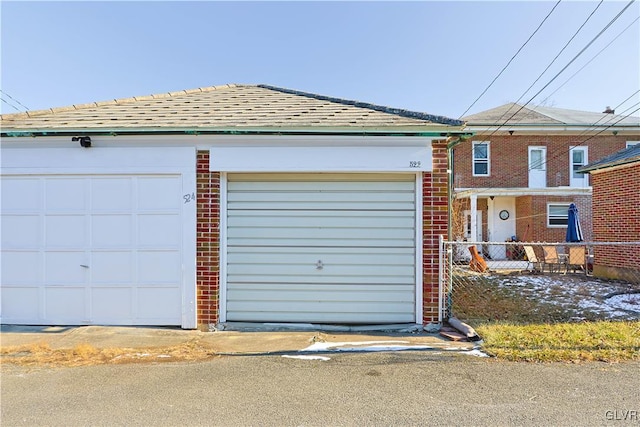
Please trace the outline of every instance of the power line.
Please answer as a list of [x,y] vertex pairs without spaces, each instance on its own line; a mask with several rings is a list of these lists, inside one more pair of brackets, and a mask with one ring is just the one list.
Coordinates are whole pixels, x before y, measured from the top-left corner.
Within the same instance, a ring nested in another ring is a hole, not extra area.
[[[507,123],[529,104],[570,66],[579,57],[621,16],[636,0],[632,0],[596,35],[578,54],[577,54],[548,82],[525,103],[503,123],[497,127],[489,136],[490,137]],[[502,115],[503,116],[508,113],[510,109]],[[518,101],[522,98],[523,94],[518,100]]]
[[[0,93],[4,94],[5,96],[13,101],[27,110],[29,110],[29,108],[27,107],[19,101],[11,96],[7,92],[0,89]],[[4,102],[11,106],[18,111],[20,111],[20,110],[11,104],[10,105],[7,101],[3,100],[3,102]]]
[[605,50],[612,44],[624,33],[634,24],[640,20],[640,17],[638,17],[634,20],[614,38],[595,55],[586,63],[557,88],[541,101],[542,105],[554,94],[563,87],[594,60]]
[[549,17],[554,11],[561,2],[563,0],[558,0],[551,10],[541,22],[533,33],[529,37],[521,46],[502,69],[494,78],[491,82],[483,91],[473,102],[459,117],[459,119],[465,115],[477,102],[488,90],[503,73],[507,69],[511,63],[522,50],[539,30]]
[[19,111],[22,111],[15,106],[9,102],[4,99],[0,97],[0,100],[11,107],[17,111],[21,112]]

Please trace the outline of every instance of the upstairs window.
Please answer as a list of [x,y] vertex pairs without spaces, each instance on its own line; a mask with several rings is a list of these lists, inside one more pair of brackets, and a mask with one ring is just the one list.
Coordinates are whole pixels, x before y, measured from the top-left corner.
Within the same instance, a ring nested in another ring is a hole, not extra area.
[[490,176],[490,147],[488,141],[473,141],[473,176]]
[[587,147],[571,147],[569,152],[570,158],[570,186],[575,187],[588,187],[588,174],[585,174],[577,172],[579,169],[587,165]]
[[547,217],[548,221],[547,223],[548,227],[567,227],[568,221],[568,215],[569,203],[558,203],[556,204],[548,204]]

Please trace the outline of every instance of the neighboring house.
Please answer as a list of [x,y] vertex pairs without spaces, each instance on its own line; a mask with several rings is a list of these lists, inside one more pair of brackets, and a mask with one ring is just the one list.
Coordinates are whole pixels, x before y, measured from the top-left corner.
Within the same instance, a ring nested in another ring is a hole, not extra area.
[[299,322],[365,324],[438,322],[438,238],[447,234],[447,142],[465,133],[459,120],[261,85],[227,85],[2,116],[2,261],[2,323],[35,324],[177,325],[203,329],[220,322]]
[[[598,242],[640,242],[640,143],[587,165],[579,171],[590,174],[593,191],[592,211],[594,240]],[[594,247],[594,266],[593,275],[601,277],[632,280],[637,281],[640,276],[640,245],[631,246],[599,245]]]
[[[578,207],[585,240],[593,239],[591,216],[591,189],[588,175],[577,173],[578,169],[588,164],[591,159],[601,158],[640,141],[640,119],[615,115],[609,108],[607,113],[595,113],[547,107],[521,106],[511,103],[464,118],[467,130],[474,133],[474,137],[456,145],[453,151],[453,183],[455,192],[453,237],[460,239],[503,242],[514,236],[520,240],[548,242],[561,242],[565,240],[568,206],[574,202]],[[506,257],[505,246],[494,245],[488,255],[498,259]]]

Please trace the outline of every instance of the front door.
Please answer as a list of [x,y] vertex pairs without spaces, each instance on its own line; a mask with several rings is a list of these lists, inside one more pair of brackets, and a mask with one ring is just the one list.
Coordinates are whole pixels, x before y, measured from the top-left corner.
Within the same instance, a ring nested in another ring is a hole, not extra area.
[[528,164],[529,178],[528,180],[529,188],[542,188],[546,187],[546,147],[529,147],[529,160]]

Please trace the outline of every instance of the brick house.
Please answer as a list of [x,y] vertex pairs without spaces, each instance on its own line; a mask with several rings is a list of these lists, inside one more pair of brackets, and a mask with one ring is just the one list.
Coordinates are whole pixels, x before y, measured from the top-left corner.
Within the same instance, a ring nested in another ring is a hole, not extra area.
[[[592,159],[601,158],[640,141],[640,120],[619,116],[612,113],[596,113],[547,107],[523,107],[512,103],[465,117],[466,129],[475,136],[453,147],[453,182],[455,194],[453,230],[455,238],[479,241],[505,241],[515,236],[520,240],[548,242],[561,242],[565,239],[568,205],[575,202],[579,210],[585,241],[593,238],[591,214],[592,191],[588,175],[576,173]],[[506,255],[505,247],[494,245],[488,255],[495,259],[503,259]]]
[[[593,191],[592,212],[594,240],[598,242],[640,242],[640,143],[596,161],[580,170],[590,174]],[[593,274],[600,277],[621,279],[636,280],[640,277],[640,252],[638,246],[605,246],[594,246],[594,267]]]
[[284,322],[370,324],[438,322],[439,318],[438,271],[438,239],[448,228],[447,142],[465,133],[459,120],[263,85],[226,85],[2,116],[2,251],[1,322],[19,324],[179,325],[184,328],[203,328],[226,322]]

